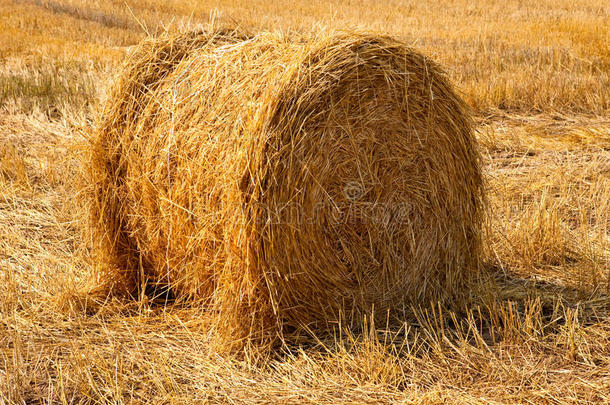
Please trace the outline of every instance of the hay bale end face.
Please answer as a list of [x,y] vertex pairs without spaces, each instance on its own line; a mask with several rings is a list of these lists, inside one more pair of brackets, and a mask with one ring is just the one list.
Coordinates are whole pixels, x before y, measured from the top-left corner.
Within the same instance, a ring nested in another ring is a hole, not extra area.
[[228,31],[184,34],[147,40],[132,53],[103,111],[91,149],[91,216],[101,279],[116,290],[132,291],[143,283],[168,286],[178,298],[201,301],[216,315],[219,330],[258,339],[300,329],[325,330],[340,321],[358,326],[371,311],[383,318],[391,311],[427,301],[458,301],[479,267],[481,196],[479,158],[467,110],[438,65],[398,41],[386,37],[357,33],[338,33],[297,40],[270,33],[248,37]]

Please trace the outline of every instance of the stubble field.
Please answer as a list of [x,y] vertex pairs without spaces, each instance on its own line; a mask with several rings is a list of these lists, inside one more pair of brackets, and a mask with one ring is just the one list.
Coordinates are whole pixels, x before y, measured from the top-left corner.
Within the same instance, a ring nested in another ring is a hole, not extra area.
[[[478,1],[453,0],[440,4],[402,0],[372,2],[361,0],[294,2],[282,1],[154,1],[14,0],[0,5],[0,312],[0,403],[484,403],[610,403],[610,7],[600,0]],[[149,33],[193,27],[210,22],[237,23],[254,30],[303,31],[358,28],[397,36],[443,64],[475,115],[484,168],[489,207],[484,236],[484,265],[489,274],[488,287],[466,314],[453,314],[437,307],[421,308],[401,325],[372,325],[364,335],[345,334],[261,357],[215,353],[203,309],[165,306],[143,299],[130,301],[111,299],[92,310],[74,294],[89,271],[91,243],[81,233],[83,211],[78,198],[83,149],[96,112],[128,49]]]

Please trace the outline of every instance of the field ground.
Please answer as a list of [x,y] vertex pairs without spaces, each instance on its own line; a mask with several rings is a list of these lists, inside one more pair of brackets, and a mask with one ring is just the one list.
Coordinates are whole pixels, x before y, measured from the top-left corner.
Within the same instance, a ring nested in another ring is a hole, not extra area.
[[[374,2],[360,0],[296,2],[287,1],[101,0],[94,5],[83,0],[3,1],[0,11],[0,284],[0,403],[254,403],[261,402],[294,403],[610,403],[610,7],[601,0],[483,1],[450,0],[441,5],[405,0]],[[80,148],[97,106],[129,46],[149,33],[198,25],[212,20],[235,21],[255,29],[303,30],[359,27],[398,36],[444,64],[476,116],[489,197],[490,214],[485,234],[485,265],[493,278],[487,293],[469,313],[458,317],[437,308],[420,311],[418,318],[394,329],[374,324],[365,336],[345,335],[263,360],[219,355],[212,350],[203,314],[192,308],[164,308],[145,301],[109,301],[94,312],[78,306],[70,297],[87,270],[89,244],[80,231],[81,209],[76,198],[80,168]]]

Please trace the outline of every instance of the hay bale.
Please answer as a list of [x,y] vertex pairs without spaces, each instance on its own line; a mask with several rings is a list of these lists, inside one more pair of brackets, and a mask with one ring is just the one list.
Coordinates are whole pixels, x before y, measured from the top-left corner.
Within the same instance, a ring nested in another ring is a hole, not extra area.
[[428,301],[457,302],[479,267],[481,208],[481,177],[478,154],[467,109],[438,65],[395,39],[361,33],[333,33],[305,39],[292,39],[270,32],[250,37],[228,32],[164,36],[144,42],[130,58],[105,107],[93,141],[91,159],[91,215],[101,276],[116,289],[131,291],[141,284],[166,285],[180,298],[202,301],[216,316],[218,329],[232,335],[258,339],[304,328],[319,332],[341,320],[357,327],[372,310],[384,319],[389,311]]

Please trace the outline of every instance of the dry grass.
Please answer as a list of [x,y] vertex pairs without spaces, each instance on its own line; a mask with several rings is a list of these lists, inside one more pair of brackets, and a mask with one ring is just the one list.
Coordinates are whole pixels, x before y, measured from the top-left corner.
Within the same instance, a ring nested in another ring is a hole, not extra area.
[[[3,77],[19,76],[22,81],[3,88],[28,89],[18,83],[40,83],[52,60],[61,68],[59,77],[49,73],[57,86],[47,86],[48,97],[29,90],[9,91],[0,108],[0,278],[0,403],[258,403],[270,402],[349,403],[610,403],[610,217],[610,120],[608,116],[608,5],[593,1],[467,3],[459,0],[437,6],[425,2],[351,3],[234,1],[194,2],[179,0],[162,3],[138,1],[129,4],[134,14],[151,28],[160,22],[205,22],[216,7],[220,19],[238,18],[248,25],[266,28],[308,29],[317,24],[334,27],[362,26],[404,37],[448,67],[452,77],[478,113],[477,131],[485,161],[491,217],[484,240],[484,263],[496,280],[468,313],[453,317],[450,311],[425,308],[400,328],[378,323],[359,336],[345,334],[301,347],[293,346],[267,359],[223,357],[212,350],[206,317],[197,308],[167,307],[150,300],[110,300],[96,313],[74,306],[73,289],[87,273],[90,241],[83,240],[77,225],[79,209],[73,179],[81,168],[71,150],[91,118],[81,104],[95,102],[107,82],[99,80],[122,59],[125,48],[142,37],[122,2],[98,1],[99,10],[81,1],[12,2],[0,9],[0,53]],[[71,87],[74,82],[90,83],[95,87],[84,94]]]
[[176,27],[206,23],[210,18],[227,21],[236,21],[247,27],[289,30],[325,27],[341,29],[363,27],[402,38],[450,69],[451,76],[460,86],[471,104],[483,112],[499,108],[529,113],[556,111],[591,114],[606,114],[610,107],[610,29],[610,10],[604,2],[592,0],[548,0],[525,4],[516,0],[472,3],[465,0],[457,0],[436,4],[399,0],[386,4],[370,4],[365,0],[354,1],[349,4],[313,1],[296,5],[286,1],[216,0],[197,1],[177,0],[162,3],[140,0],[125,3],[106,0],[97,2],[95,10],[83,0],[57,1],[20,0],[12,2],[0,12],[4,40],[0,40],[0,56],[48,54],[84,58],[100,63],[115,62],[121,57],[117,47],[136,43],[143,35],[139,24],[133,26],[134,16],[150,32],[156,32],[161,26]]

